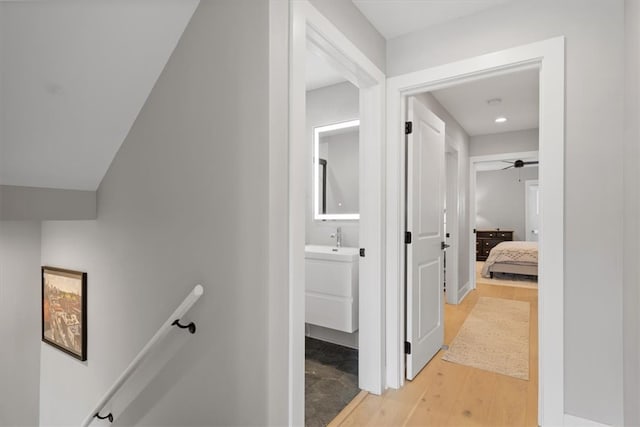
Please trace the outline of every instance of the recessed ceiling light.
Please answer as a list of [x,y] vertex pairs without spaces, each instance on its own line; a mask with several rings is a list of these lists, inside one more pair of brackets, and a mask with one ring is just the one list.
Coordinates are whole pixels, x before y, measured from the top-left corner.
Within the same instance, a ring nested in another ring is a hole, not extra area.
[[500,123],[498,124],[504,123],[508,120],[506,119],[508,118],[500,116],[502,117],[498,117],[495,119],[495,123]]

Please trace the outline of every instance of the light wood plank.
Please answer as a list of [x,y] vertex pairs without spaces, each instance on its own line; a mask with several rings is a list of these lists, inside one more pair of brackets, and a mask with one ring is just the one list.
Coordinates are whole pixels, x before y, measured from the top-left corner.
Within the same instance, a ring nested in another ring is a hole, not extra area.
[[456,401],[452,409],[448,424],[450,425],[463,426],[490,425],[490,412],[494,404],[499,374],[472,368],[466,381],[463,385]]
[[327,427],[336,427],[341,425],[346,419],[360,404],[364,400],[368,394],[368,392],[363,390],[358,393],[354,399],[329,423]]
[[485,296],[530,302],[530,327],[529,338],[530,379],[526,381],[470,367],[443,361],[440,351],[416,378],[399,390],[388,390],[381,396],[368,394],[343,418],[334,420],[330,426],[423,426],[427,425],[448,426],[537,426],[538,396],[538,290],[534,289],[479,284],[477,289],[469,294],[460,305],[445,305],[445,343],[449,344],[457,334],[462,325],[480,297]]
[[428,375],[431,377],[428,385],[416,408],[413,413],[407,414],[408,418],[404,425],[411,426],[440,425],[447,425],[457,398],[472,368],[460,365],[460,369],[449,369],[450,363],[444,362],[441,358],[441,354],[438,354],[430,363],[420,375]]

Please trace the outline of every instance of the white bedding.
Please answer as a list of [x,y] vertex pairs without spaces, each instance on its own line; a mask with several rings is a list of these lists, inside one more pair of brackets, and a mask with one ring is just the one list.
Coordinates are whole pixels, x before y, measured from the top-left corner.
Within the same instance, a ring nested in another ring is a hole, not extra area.
[[538,262],[538,246],[537,242],[512,241],[502,242],[497,245],[491,250],[489,255],[483,266],[481,274],[484,277],[490,277],[490,267],[494,264],[499,263],[506,264],[532,266],[537,266]]

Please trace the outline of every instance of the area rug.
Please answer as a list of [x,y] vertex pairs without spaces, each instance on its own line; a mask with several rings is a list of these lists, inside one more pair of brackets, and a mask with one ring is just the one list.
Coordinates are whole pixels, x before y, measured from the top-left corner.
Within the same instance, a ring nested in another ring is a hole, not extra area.
[[443,360],[473,367],[525,380],[529,379],[529,316],[530,306],[528,302],[486,297],[480,297],[444,356]]

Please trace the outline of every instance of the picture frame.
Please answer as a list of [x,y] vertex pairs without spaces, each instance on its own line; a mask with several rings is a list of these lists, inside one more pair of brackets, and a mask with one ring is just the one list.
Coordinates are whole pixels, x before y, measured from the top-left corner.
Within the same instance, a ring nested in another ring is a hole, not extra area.
[[41,299],[42,341],[82,361],[87,361],[87,273],[47,266],[42,266],[41,271],[42,301]]

